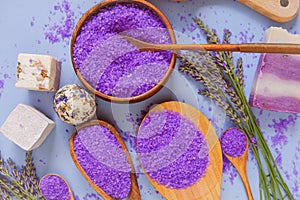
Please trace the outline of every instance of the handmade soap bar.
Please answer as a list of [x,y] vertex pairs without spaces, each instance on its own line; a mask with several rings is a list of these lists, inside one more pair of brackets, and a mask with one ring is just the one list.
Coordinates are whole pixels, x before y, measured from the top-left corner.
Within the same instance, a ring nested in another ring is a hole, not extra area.
[[[300,113],[300,55],[274,54],[262,54],[256,73],[254,82],[250,98],[250,104],[251,106],[269,110],[294,113]],[[265,42],[280,43],[300,43],[300,35],[294,35],[281,28],[276,28],[272,27],[265,31]]]
[[52,120],[48,119],[44,114],[32,107],[24,104],[19,104],[10,114],[0,129],[0,133],[1,132],[9,139],[22,148],[27,151],[34,149],[40,146],[52,130],[56,124]]
[[19,54],[18,57],[17,76],[17,80],[15,86],[18,88],[22,88],[30,90],[53,91],[57,91],[59,86],[60,72],[60,64],[57,60],[50,56],[46,55],[24,54]]

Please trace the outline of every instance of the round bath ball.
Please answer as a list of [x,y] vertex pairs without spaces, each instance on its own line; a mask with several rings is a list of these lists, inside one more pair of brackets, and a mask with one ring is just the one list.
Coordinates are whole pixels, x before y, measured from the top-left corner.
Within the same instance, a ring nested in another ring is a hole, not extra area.
[[70,200],[72,197],[72,192],[69,187],[69,186],[66,182],[61,176],[54,174],[50,174],[45,176],[40,180],[39,187],[42,194],[47,200],[58,200],[56,199],[65,200]]
[[246,136],[243,131],[237,128],[231,128],[227,130],[221,135],[220,141],[221,139],[221,145],[223,153],[228,155],[232,157],[237,157],[242,156],[246,149],[247,144],[247,140]]
[[54,108],[60,119],[65,122],[74,125],[78,125],[83,123],[91,119],[96,113],[96,104],[94,95],[93,95],[88,92],[82,87],[78,85],[74,84],[69,84],[71,85],[66,85],[58,90],[54,98]]

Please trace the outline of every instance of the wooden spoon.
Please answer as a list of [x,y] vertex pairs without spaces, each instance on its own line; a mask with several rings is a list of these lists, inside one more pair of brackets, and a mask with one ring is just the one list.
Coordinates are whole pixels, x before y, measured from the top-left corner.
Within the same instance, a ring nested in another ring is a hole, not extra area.
[[155,44],[142,41],[128,36],[122,35],[122,37],[132,44],[141,51],[145,51],[172,50],[187,50],[220,51],[241,52],[264,53],[273,53],[294,54],[300,54],[300,44],[296,44],[274,43],[255,43],[233,44]]
[[180,115],[185,116],[193,122],[197,126],[204,136],[206,138],[208,147],[210,149],[209,154],[209,161],[210,163],[207,168],[206,174],[199,181],[188,187],[183,189],[177,189],[169,188],[163,185],[158,184],[157,182],[150,178],[146,171],[143,169],[146,176],[152,185],[168,200],[201,200],[205,199],[212,200],[220,199],[220,195],[222,174],[222,167],[223,167],[221,147],[217,136],[213,127],[208,119],[199,111],[195,108],[187,104],[173,101],[174,102],[167,102],[157,105],[148,112],[161,111],[166,109],[174,112],[178,112]]
[[57,174],[48,174],[44,176],[43,176],[40,181],[39,183],[39,187],[41,191],[41,184],[44,180],[46,178],[52,176],[57,177],[63,181],[64,181],[65,185],[66,184],[68,188],[68,192],[70,195],[70,199],[68,200],[73,200],[75,199],[72,191],[71,188],[66,180],[61,176]]
[[227,154],[223,151],[223,152],[226,157],[232,164],[235,167],[239,174],[241,178],[243,183],[249,200],[253,200],[253,197],[248,179],[246,167],[247,163],[248,151],[248,141],[246,138],[246,147],[244,152],[241,156],[235,157],[231,156]]
[[100,125],[105,127],[108,128],[115,137],[120,144],[122,148],[126,155],[128,162],[131,166],[131,173],[130,177],[131,181],[131,189],[129,194],[127,198],[130,200],[139,200],[141,199],[138,185],[134,168],[130,155],[124,142],[120,135],[114,127],[108,123],[100,120],[94,120],[87,122],[76,128],[70,140],[70,150],[71,156],[76,166],[79,170],[81,173],[95,190],[98,193],[106,200],[113,200],[117,199],[106,193],[98,186],[92,181],[81,166],[76,157],[76,155],[74,149],[74,139],[79,130],[86,127],[96,125]]

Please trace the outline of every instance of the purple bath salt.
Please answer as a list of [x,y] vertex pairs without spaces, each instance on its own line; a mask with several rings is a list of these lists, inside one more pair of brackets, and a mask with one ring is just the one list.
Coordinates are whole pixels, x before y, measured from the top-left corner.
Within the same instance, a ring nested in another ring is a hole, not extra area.
[[221,145],[223,153],[224,153],[232,157],[237,157],[242,156],[246,149],[247,144],[247,140],[246,136],[243,131],[237,128],[233,128],[226,130],[221,136],[220,141],[221,139]]
[[48,200],[58,200],[56,199],[65,200],[70,200],[71,196],[69,188],[67,184],[60,176],[56,175],[47,175],[41,179],[40,184],[40,190],[43,196]]
[[120,144],[115,137],[108,128],[104,127],[100,125],[89,126],[79,130],[74,139],[74,150],[76,158],[83,170],[93,183],[98,187],[99,187],[106,193],[114,198],[126,198],[130,192],[131,186],[131,182],[130,178],[131,168],[129,164],[125,153]]
[[164,76],[169,67],[172,56],[171,51],[161,51],[157,52],[145,51],[141,52],[131,44],[121,37],[120,34],[126,35],[149,42],[156,43],[171,43],[171,39],[168,31],[165,25],[158,15],[152,10],[138,3],[116,3],[118,4],[108,6],[99,10],[97,14],[88,19],[81,28],[75,42],[73,57],[77,67],[85,80],[100,92],[110,96],[123,97],[128,97],[137,96],[148,91],[158,84]]
[[209,164],[209,150],[205,139],[201,132],[194,123],[184,116],[181,116],[179,113],[167,110],[157,111],[149,113],[142,123],[140,129],[137,140],[138,140],[138,152],[140,156],[140,160],[143,167],[151,179],[155,180],[158,184],[165,185],[166,187],[178,189],[185,188],[192,185],[202,178],[206,173],[207,167]]

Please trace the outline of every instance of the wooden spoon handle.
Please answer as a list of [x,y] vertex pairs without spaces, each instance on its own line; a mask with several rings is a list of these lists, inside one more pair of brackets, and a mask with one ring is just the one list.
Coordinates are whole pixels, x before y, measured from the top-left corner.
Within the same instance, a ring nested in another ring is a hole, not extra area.
[[254,43],[252,44],[240,44],[239,48],[240,52],[248,52],[267,53],[275,53],[292,54],[300,54],[300,45],[298,44],[274,44],[264,43],[266,44],[260,43]]
[[244,172],[240,173],[239,173],[243,182],[248,198],[248,200],[253,200],[253,197],[250,186],[248,179],[247,173],[245,169]]
[[297,15],[300,5],[300,1],[298,0],[237,0],[240,2],[255,10],[260,13],[269,18],[279,22],[286,22],[292,20]]
[[289,44],[283,43],[285,44],[277,43],[255,43],[233,44],[155,44],[143,43],[147,45],[142,46],[144,45],[142,44],[139,48],[143,50],[193,50],[220,51],[240,52],[257,53],[272,53],[293,54],[300,54],[300,44]]
[[236,52],[265,53],[274,53],[293,54],[300,54],[300,45],[298,44],[277,44],[271,43],[273,44],[267,43],[245,43],[243,44],[208,44],[202,45],[203,48],[208,51],[229,51]]

